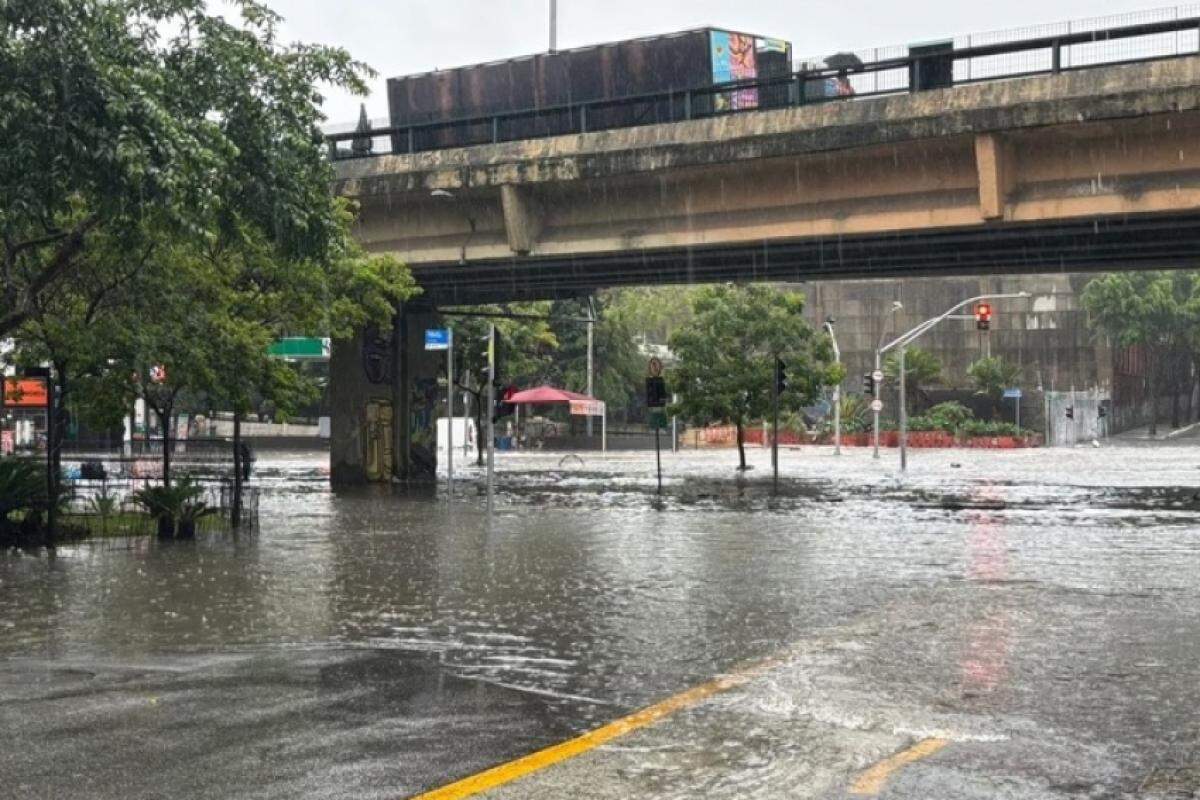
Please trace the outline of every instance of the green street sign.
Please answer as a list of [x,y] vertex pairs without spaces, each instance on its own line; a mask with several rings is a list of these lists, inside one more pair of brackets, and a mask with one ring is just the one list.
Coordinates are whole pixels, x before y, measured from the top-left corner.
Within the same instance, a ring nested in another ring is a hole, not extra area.
[[268,353],[271,357],[287,359],[298,359],[319,360],[328,359],[330,354],[330,342],[329,338],[304,337],[286,337],[271,345],[268,349]]

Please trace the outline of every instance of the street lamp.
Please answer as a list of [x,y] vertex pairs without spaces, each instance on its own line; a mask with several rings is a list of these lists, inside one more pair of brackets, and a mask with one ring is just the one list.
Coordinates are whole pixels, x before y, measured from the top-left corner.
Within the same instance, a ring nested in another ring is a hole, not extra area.
[[880,432],[880,422],[882,371],[881,363],[882,349],[889,326],[888,324],[895,313],[903,309],[901,301],[894,301],[881,327],[880,339],[875,353],[874,370],[872,376],[873,400],[873,443],[874,447],[873,458],[877,460],[880,458],[879,450]]
[[[467,222],[469,227],[469,232],[460,249],[459,265],[464,266],[467,262],[467,248],[476,232],[476,223],[474,218],[465,209],[463,215]],[[447,201],[454,201],[459,200],[454,193],[441,188],[430,191],[430,197],[440,200]]]
[[[835,455],[841,455],[841,380],[834,388],[833,398],[835,433]],[[835,363],[840,365],[840,350],[837,342],[834,328],[836,321],[834,317],[829,316],[825,323],[825,328],[830,336],[835,358]]]
[[[939,316],[926,320],[877,350],[876,358],[877,364],[882,353],[898,347],[899,351],[898,365],[899,369],[900,405],[900,442],[901,472],[907,471],[907,418],[906,395],[906,369],[905,358],[907,346],[941,322],[954,316],[957,311],[970,304],[986,300],[1028,298],[1031,294],[1023,291],[1015,293],[984,295],[967,299],[955,305]],[[961,318],[973,319],[975,315],[966,315]]]

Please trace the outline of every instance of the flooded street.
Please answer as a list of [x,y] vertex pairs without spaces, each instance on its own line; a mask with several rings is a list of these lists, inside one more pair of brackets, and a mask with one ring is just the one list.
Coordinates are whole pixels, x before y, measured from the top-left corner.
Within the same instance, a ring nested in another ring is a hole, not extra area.
[[655,496],[654,454],[502,455],[496,515],[489,520],[474,470],[451,505],[443,493],[400,497],[385,491],[332,494],[321,454],[262,454],[256,479],[263,488],[260,531],[190,543],[120,540],[62,548],[53,558],[13,550],[0,555],[0,721],[8,741],[0,758],[0,797],[403,797],[418,794],[592,730],[723,675],[743,676],[647,726],[498,789],[497,797],[953,797],[960,798],[1193,797],[1200,788],[1200,445],[1193,439],[1164,445],[1017,451],[914,451],[909,475],[900,479],[894,450],[875,463],[868,449],[784,451],[781,492],[771,492],[768,452],[750,451],[755,469],[738,479],[735,451],[665,454],[664,497]]

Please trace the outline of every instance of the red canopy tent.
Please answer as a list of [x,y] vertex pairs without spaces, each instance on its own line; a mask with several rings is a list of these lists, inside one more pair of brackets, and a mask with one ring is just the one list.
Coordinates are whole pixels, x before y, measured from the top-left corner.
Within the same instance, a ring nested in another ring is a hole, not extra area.
[[602,420],[602,450],[607,451],[607,441],[606,406],[604,402],[587,395],[544,385],[535,388],[514,393],[506,397],[504,401],[516,406],[542,404],[566,404],[570,406],[570,414],[580,416],[600,416]]
[[517,392],[509,396],[505,401],[515,404],[568,404],[573,401],[594,401],[594,399],[586,395],[545,385],[534,388]]

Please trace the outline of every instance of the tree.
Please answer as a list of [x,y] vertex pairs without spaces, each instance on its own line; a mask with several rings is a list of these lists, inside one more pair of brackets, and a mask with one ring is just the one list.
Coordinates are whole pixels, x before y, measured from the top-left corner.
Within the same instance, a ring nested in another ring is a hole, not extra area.
[[1021,372],[1020,366],[1008,363],[999,356],[980,358],[968,366],[967,373],[978,394],[991,398],[995,411],[999,406],[1006,388],[1017,386]]
[[255,0],[232,0],[241,17],[233,22],[207,13],[205,0],[11,0],[0,5],[0,142],[0,182],[6,198],[0,209],[0,338],[10,335],[36,312],[36,305],[82,275],[99,234],[136,239],[147,228],[200,237],[244,223],[254,224],[291,258],[323,252],[337,232],[336,205],[328,190],[330,168],[323,158],[319,82],[365,91],[362,77],[370,72],[339,49],[278,42],[278,17]]
[[[1166,381],[1169,366],[1175,355],[1191,346],[1194,339],[1197,282],[1193,273],[1152,271],[1118,273],[1095,278],[1084,288],[1083,303],[1088,313],[1090,324],[1102,331],[1121,347],[1141,347],[1146,360],[1146,386],[1151,407],[1150,434],[1157,436],[1158,396]],[[1173,427],[1179,424],[1178,391],[1173,391]]]
[[573,391],[584,392],[587,387],[587,325],[585,321],[594,310],[593,337],[593,395],[605,402],[612,411],[627,409],[635,402],[644,373],[644,364],[636,345],[633,330],[627,320],[612,312],[611,298],[603,293],[593,298],[590,304],[585,300],[559,301],[551,306],[551,325],[560,344],[551,381]]
[[[486,408],[487,341],[491,326],[495,324],[501,340],[500,367],[497,390],[506,385],[532,385],[544,382],[552,367],[552,355],[560,345],[546,317],[551,309],[548,302],[482,306],[462,309],[466,316],[450,316],[450,324],[453,328],[457,387],[471,395],[479,436],[483,436]],[[478,447],[478,464],[482,466],[484,447]],[[497,316],[473,316],[479,314]]]
[[390,318],[397,303],[416,292],[409,273],[391,257],[365,255],[350,236],[353,208],[328,192],[331,171],[324,154],[318,82],[361,91],[368,70],[341,50],[278,42],[278,17],[254,0],[232,0],[241,19],[208,15],[204,0],[22,0],[0,4],[1,116],[0,180],[8,202],[1,208],[0,337],[13,334],[21,358],[53,362],[61,396],[75,395],[77,407],[107,419],[123,413],[133,392],[140,393],[163,420],[164,482],[170,483],[170,422],[180,400],[206,398],[232,406],[236,424],[252,396],[266,396],[282,406],[297,401],[310,389],[289,366],[267,359],[266,348],[278,335],[344,333],[367,321]]
[[760,285],[738,286],[717,285],[697,290],[692,299],[692,318],[672,335],[669,343],[677,361],[669,376],[670,388],[681,397],[672,411],[699,425],[720,422],[732,424],[736,427],[740,469],[746,469],[744,431],[748,424],[769,414],[772,406],[775,359],[782,358],[786,365],[789,386],[780,398],[781,411],[796,411],[815,400],[824,387],[838,384],[843,379],[843,369],[832,361],[832,346],[827,336],[818,335],[802,316],[805,300],[802,294]]
[[656,287],[638,287],[615,290],[607,293],[607,307],[611,314],[618,319],[635,335],[649,342],[665,344],[675,330],[685,324],[692,314],[691,294],[695,289],[690,286],[660,286]]
[[[905,368],[906,390],[926,402],[924,388],[941,380],[942,365],[939,359],[930,352],[918,347],[907,347],[905,354]],[[887,379],[895,385],[898,385],[899,371],[899,356],[893,353],[885,361],[883,370]]]

